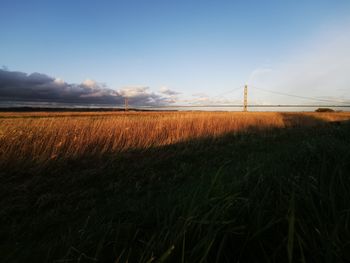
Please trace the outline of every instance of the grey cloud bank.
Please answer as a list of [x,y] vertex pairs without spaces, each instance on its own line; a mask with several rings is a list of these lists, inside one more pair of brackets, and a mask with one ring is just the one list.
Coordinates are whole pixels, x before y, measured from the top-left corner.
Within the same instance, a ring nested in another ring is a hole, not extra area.
[[[109,88],[104,84],[96,82],[92,80],[86,80],[80,84],[72,84],[56,78],[51,77],[45,74],[37,73],[27,74],[23,72],[11,71],[4,69],[0,69],[0,104],[8,102],[10,106],[14,102],[30,102],[35,106],[36,103],[46,103],[54,105],[58,103],[70,104],[99,105],[122,105],[125,97],[128,97],[131,105],[143,106],[164,105],[174,102],[173,97],[168,94],[158,93],[152,92],[148,87],[138,86],[134,86],[123,88],[119,90],[114,90]],[[176,93],[169,90],[169,93]]]

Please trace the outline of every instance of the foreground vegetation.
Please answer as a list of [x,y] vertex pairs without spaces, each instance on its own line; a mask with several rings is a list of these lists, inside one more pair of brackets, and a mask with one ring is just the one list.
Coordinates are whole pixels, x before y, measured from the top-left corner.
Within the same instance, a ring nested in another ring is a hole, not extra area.
[[0,256],[3,262],[346,262],[350,260],[350,157],[350,114],[346,113],[164,113],[130,113],[126,114],[76,113],[72,116],[67,113],[3,113],[0,122],[1,187],[0,192]]

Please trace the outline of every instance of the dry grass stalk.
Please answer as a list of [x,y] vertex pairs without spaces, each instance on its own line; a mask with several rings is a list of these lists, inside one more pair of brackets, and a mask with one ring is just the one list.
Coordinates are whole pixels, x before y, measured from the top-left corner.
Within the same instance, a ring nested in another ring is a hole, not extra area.
[[66,112],[60,113],[53,113],[41,112],[39,113],[1,113],[0,124],[0,162],[5,163],[15,160],[30,160],[43,162],[54,159],[76,158],[87,155],[100,156],[107,153],[118,153],[132,149],[143,149],[182,142],[197,138],[216,137],[229,133],[246,132],[252,129],[257,130],[264,130],[272,128],[282,128],[290,126],[304,126],[317,124],[321,121],[342,121],[350,119],[350,113],[300,113],[296,114],[290,113],[275,113],[203,112],[157,112],[117,113],[113,112],[73,113]]

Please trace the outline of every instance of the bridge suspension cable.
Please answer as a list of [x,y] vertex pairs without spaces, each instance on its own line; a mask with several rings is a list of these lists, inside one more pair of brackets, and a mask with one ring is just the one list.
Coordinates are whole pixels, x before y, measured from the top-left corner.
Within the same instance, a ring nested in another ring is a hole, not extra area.
[[238,87],[240,88],[236,88],[225,92],[219,94],[215,96],[214,97],[214,98],[221,97],[225,95],[229,94],[242,89],[244,87]]
[[265,89],[259,88],[252,86],[249,87],[251,88],[274,94],[285,96],[296,98],[305,99],[322,102],[334,103],[349,104],[349,102],[339,101],[332,100],[319,98],[304,96],[297,95],[285,93],[283,92],[274,91]]

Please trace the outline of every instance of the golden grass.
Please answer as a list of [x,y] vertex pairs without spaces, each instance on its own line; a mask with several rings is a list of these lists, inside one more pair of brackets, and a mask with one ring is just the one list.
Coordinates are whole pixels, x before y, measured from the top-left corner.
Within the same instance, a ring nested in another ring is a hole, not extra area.
[[0,162],[5,163],[15,160],[30,160],[43,162],[54,159],[66,159],[89,155],[100,156],[107,153],[118,153],[132,149],[143,149],[182,142],[197,138],[216,137],[230,133],[245,132],[251,129],[258,130],[267,130],[271,128],[282,128],[292,126],[304,126],[315,125],[321,122],[350,120],[350,113],[267,113],[213,112],[131,112],[127,113],[105,112],[63,112],[59,113],[42,112],[38,113],[0,113]]

